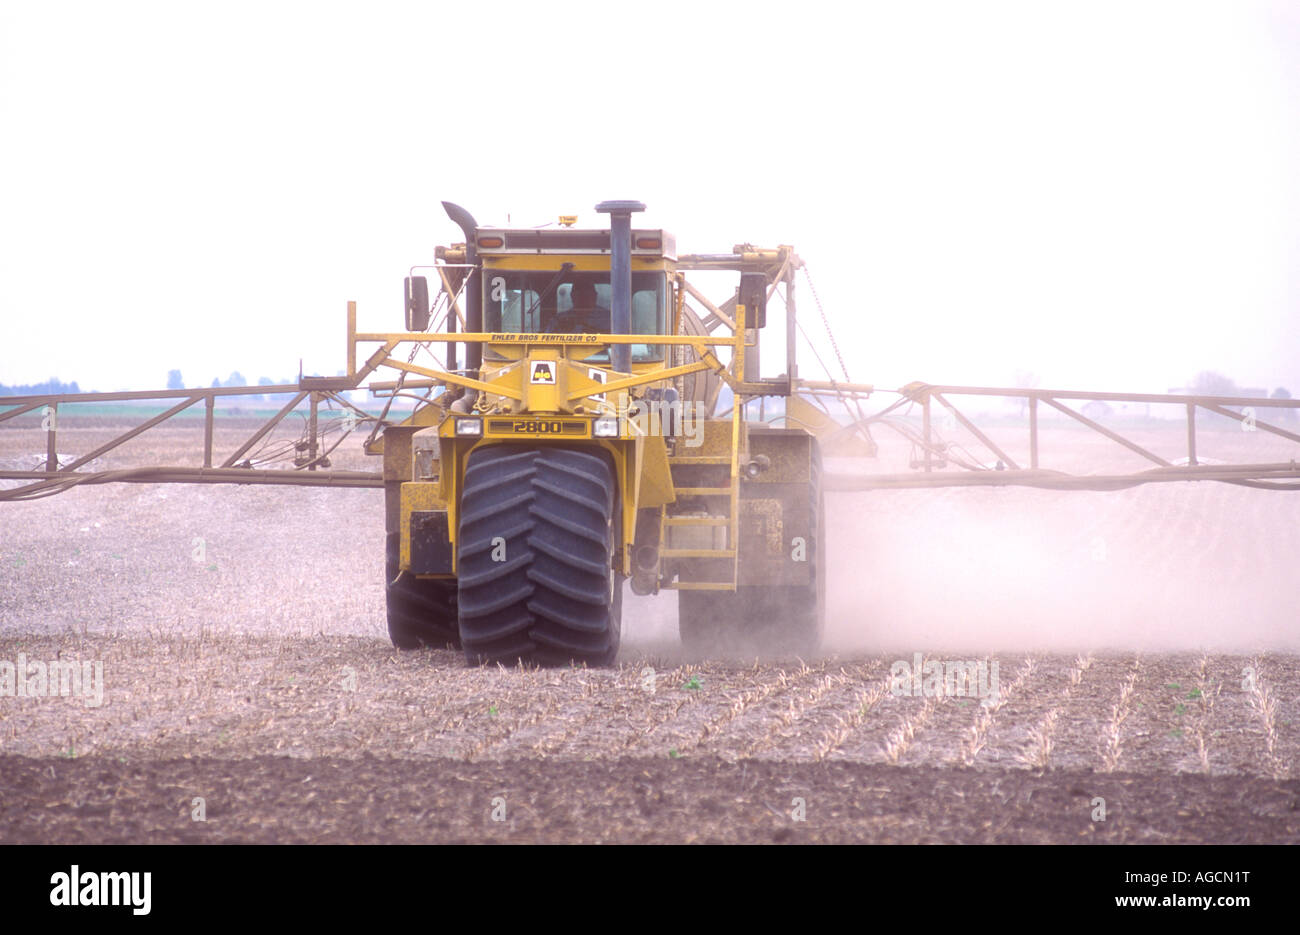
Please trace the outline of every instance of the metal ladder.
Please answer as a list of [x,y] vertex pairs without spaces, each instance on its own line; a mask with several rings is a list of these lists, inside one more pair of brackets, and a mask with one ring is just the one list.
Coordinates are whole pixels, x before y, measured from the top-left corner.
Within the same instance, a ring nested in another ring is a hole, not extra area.
[[[726,495],[728,499],[728,512],[726,516],[671,516],[666,511],[661,515],[660,538],[660,553],[661,567],[664,560],[684,558],[707,559],[729,559],[730,574],[725,580],[703,581],[672,581],[660,586],[665,589],[688,590],[735,591],[738,580],[738,544],[741,416],[743,408],[738,399],[732,408],[732,429],[731,450],[729,455],[721,455],[672,458],[672,463],[679,465],[727,465],[729,469],[729,484],[725,487],[675,487],[677,497]],[[667,543],[669,528],[690,526],[725,527],[727,531],[725,549],[663,548],[662,544]]]

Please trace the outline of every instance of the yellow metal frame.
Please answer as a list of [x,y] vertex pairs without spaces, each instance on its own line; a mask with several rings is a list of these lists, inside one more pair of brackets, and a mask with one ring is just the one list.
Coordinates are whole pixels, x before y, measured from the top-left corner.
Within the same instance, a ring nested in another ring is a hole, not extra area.
[[[665,547],[668,539],[665,533],[671,519],[663,512],[660,517],[660,559],[696,558],[701,559],[729,559],[730,573],[728,580],[700,581],[671,581],[663,585],[665,589],[735,591],[738,580],[739,532],[739,498],[741,438],[743,405],[739,402],[739,388],[745,382],[744,355],[740,348],[745,347],[744,337],[747,324],[747,311],[745,305],[737,304],[735,311],[735,327],[733,335],[740,340],[735,343],[734,377],[725,370],[719,372],[737,394],[731,412],[731,437],[728,492],[727,542],[725,549],[673,549]],[[691,493],[691,488],[675,488],[675,492]]]
[[[744,305],[735,307],[735,327],[730,337],[647,334],[526,334],[491,332],[357,332],[355,303],[348,303],[347,376],[356,383],[381,366],[447,386],[458,386],[524,404],[521,410],[501,416],[573,412],[574,404],[595,394],[617,394],[625,407],[627,390],[702,371],[714,371],[739,394],[745,381],[746,316]],[[582,441],[599,445],[613,455],[623,504],[621,539],[624,575],[632,572],[629,545],[634,541],[638,506],[661,507],[677,498],[667,457],[654,457],[647,437],[600,439],[585,435]],[[678,366],[654,365],[600,384],[572,366],[616,343],[694,347],[701,360]],[[393,355],[401,345],[427,345],[447,343],[484,344],[503,351],[508,363],[490,379],[477,379],[396,359]],[[500,436],[456,437],[450,429],[442,435],[442,466],[436,494],[423,484],[402,491],[403,514],[416,495],[422,503],[440,500],[448,511],[449,534],[455,555],[458,487],[469,452],[483,444],[498,444],[506,440]],[[743,406],[732,406],[727,549],[702,551],[702,557],[730,559],[731,573],[728,581],[679,583],[685,587],[734,589],[737,578],[740,459]],[[552,360],[565,371],[551,392],[530,394],[526,379],[527,363],[534,358]],[[383,345],[367,359],[362,371],[357,369],[357,347],[364,342]],[[729,369],[713,352],[717,347],[732,347],[734,361]],[[527,436],[532,444],[564,443],[564,436]],[[401,544],[401,559],[409,565],[409,535],[404,528]],[[682,305],[680,291],[669,327],[678,329]],[[545,409],[527,404],[546,401]]]
[[[394,359],[391,353],[402,344],[457,343],[475,343],[528,348],[560,345],[565,347],[580,346],[595,355],[612,344],[642,344],[691,346],[701,354],[701,361],[676,367],[657,368],[604,384],[604,390],[609,391],[643,385],[698,371],[713,370],[734,387],[743,381],[743,364],[738,365],[734,378],[712,351],[713,347],[730,346],[743,359],[743,348],[754,346],[746,341],[742,314],[737,316],[738,327],[732,337],[709,337],[652,335],[576,334],[521,335],[511,333],[506,341],[501,333],[468,333],[356,332],[354,313],[349,314],[347,377],[359,379],[379,366],[385,366],[445,383],[519,400],[523,398],[522,390],[512,388],[516,381],[503,378],[487,382]],[[368,361],[363,372],[358,373],[356,365],[358,343],[381,343],[385,346]],[[590,394],[575,392],[567,398],[574,401]]]
[[[423,388],[438,385],[476,391],[499,402],[490,413],[480,405],[472,415],[484,418],[483,435],[458,437],[446,410],[439,411],[442,466],[437,496],[446,506],[454,554],[459,486],[469,452],[482,445],[499,444],[512,438],[540,445],[580,441],[606,449],[614,459],[624,508],[622,533],[623,573],[631,574],[630,544],[635,540],[637,509],[660,508],[661,546],[667,506],[680,494],[693,496],[695,488],[675,486],[666,446],[651,437],[621,434],[616,438],[554,434],[525,434],[506,437],[488,430],[488,419],[525,417],[593,419],[602,414],[623,415],[637,389],[695,373],[712,372],[740,398],[755,389],[745,384],[745,350],[757,343],[757,335],[747,341],[747,309],[741,304],[723,319],[731,334],[683,335],[681,331],[687,286],[681,272],[661,258],[633,257],[633,269],[661,269],[674,287],[664,324],[669,333],[661,334],[357,331],[355,303],[348,306],[347,376],[357,383],[382,366],[404,374],[397,386],[414,376]],[[743,406],[732,406],[729,457],[718,451],[715,463],[728,467],[728,486],[708,489],[717,495],[727,494],[728,517],[715,517],[711,524],[727,526],[726,549],[680,550],[670,557],[730,558],[730,573],[723,582],[680,582],[682,587],[735,589],[737,579],[740,465],[743,442]],[[631,373],[621,373],[604,364],[606,383],[591,378],[584,360],[618,345],[694,348],[699,360],[674,366],[668,353],[659,361],[634,364]],[[432,347],[445,344],[484,345],[503,361],[483,365],[473,377],[415,363],[413,351],[396,356],[404,345]],[[485,277],[500,269],[549,270],[562,260],[585,272],[609,270],[608,255],[481,255],[481,269],[468,273]],[[556,369],[554,384],[533,385],[529,376],[533,362],[552,361]],[[362,344],[381,345],[358,370],[358,347]],[[464,328],[465,317],[454,302],[448,310]],[[717,348],[731,347],[731,364],[720,361]],[[444,291],[453,296],[448,279],[439,269]],[[409,547],[404,534],[402,556],[409,561]],[[419,490],[422,501],[432,498],[433,491]],[[414,489],[403,497],[403,506],[417,495]]]

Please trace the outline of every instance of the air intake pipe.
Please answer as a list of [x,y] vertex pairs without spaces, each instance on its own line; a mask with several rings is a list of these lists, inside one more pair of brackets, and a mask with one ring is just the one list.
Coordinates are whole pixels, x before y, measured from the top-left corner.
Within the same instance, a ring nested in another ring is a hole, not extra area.
[[[476,242],[477,223],[469,212],[454,203],[443,201],[442,205],[449,218],[461,228],[466,240],[466,263],[470,266],[469,281],[466,291],[466,331],[480,334],[483,330],[482,276],[478,266]],[[466,347],[466,367],[471,378],[479,379],[482,360],[482,343],[469,343]]]
[[[631,334],[631,217],[633,213],[645,211],[646,207],[642,202],[627,200],[614,200],[601,202],[595,209],[598,213],[608,213],[611,217],[610,255],[611,261],[611,334]],[[631,347],[628,343],[611,346],[611,366],[614,371],[626,373],[631,371]]]

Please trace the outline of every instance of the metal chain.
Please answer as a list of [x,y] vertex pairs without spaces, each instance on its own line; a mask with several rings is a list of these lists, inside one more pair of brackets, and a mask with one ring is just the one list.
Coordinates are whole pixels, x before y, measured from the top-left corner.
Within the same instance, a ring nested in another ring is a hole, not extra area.
[[[846,382],[851,383],[852,381],[814,284],[806,263],[802,268],[820,314],[830,343],[844,376]],[[857,430],[870,438],[869,432],[863,424],[867,418],[857,397],[843,393],[836,386],[836,394],[847,407],[851,405],[858,415]],[[822,364],[833,387],[837,383],[823,362]],[[800,325],[800,330],[811,348],[811,340]],[[813,352],[820,364],[821,360],[814,347]]]
[[826,315],[806,264],[802,267],[806,279],[816,303],[833,350],[842,370],[846,382],[852,382],[843,358]]

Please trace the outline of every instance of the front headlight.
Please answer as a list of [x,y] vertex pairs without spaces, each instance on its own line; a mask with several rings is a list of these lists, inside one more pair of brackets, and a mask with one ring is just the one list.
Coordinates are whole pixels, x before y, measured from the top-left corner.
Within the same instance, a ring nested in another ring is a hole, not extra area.
[[473,437],[477,437],[482,435],[482,420],[475,418],[457,418],[455,421],[455,435],[462,437],[468,436]]
[[619,437],[619,428],[618,419],[613,416],[602,416],[595,420],[593,426],[593,436],[597,438],[614,438]]

